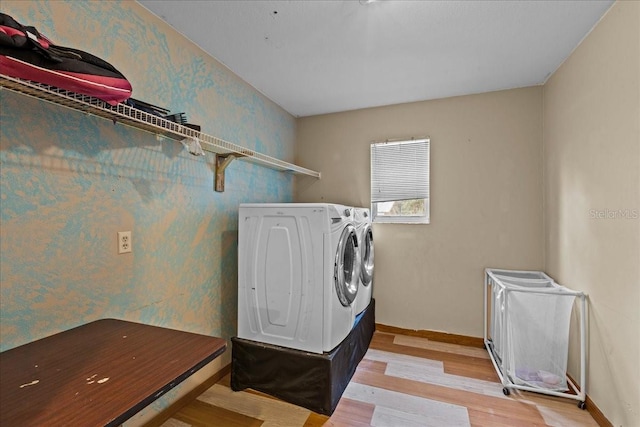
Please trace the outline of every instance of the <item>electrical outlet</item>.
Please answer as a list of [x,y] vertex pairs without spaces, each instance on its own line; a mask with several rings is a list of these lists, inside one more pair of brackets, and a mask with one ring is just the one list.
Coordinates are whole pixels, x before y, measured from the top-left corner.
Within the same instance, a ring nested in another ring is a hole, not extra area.
[[132,238],[131,231],[122,231],[118,233],[118,254],[128,253],[132,252]]

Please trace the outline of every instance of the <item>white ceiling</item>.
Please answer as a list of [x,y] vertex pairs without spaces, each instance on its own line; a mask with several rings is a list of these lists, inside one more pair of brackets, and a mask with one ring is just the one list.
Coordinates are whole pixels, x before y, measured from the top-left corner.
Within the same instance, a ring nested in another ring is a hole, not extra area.
[[294,116],[304,116],[543,84],[595,25],[612,4],[613,0],[563,1],[488,1],[308,0],[286,1],[138,0],[141,4],[163,19],[254,87]]

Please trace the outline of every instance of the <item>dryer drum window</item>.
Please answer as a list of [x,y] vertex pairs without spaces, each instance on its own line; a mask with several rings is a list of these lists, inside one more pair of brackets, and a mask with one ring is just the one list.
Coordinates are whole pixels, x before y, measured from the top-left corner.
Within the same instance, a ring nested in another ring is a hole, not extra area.
[[371,283],[374,266],[374,257],[373,234],[370,225],[364,234],[364,238],[360,248],[362,255],[362,259],[361,272],[360,277],[363,285],[367,286]]
[[347,226],[343,231],[339,240],[334,273],[334,278],[336,290],[340,303],[344,306],[348,306],[352,304],[358,292],[360,264],[361,263],[360,254],[358,246],[356,232],[354,226]]

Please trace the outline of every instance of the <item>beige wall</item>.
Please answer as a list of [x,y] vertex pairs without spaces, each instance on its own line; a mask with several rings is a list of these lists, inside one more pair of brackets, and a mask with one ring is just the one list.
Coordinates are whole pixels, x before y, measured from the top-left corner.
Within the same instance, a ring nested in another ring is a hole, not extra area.
[[374,284],[377,322],[405,328],[435,330],[478,337],[482,336],[482,297],[483,269],[488,266],[525,269],[542,269],[543,240],[542,219],[542,87],[528,88],[332,114],[299,119],[296,163],[322,172],[322,180],[298,179],[295,200],[301,202],[325,201],[360,206],[370,206],[370,143],[385,139],[428,135],[431,139],[431,225],[406,225],[374,224],[376,256]]
[[559,282],[589,294],[590,306],[589,327],[588,393],[614,426],[640,426],[640,316],[640,116],[640,2],[617,3],[571,56],[544,86],[543,116],[544,122],[545,270]]

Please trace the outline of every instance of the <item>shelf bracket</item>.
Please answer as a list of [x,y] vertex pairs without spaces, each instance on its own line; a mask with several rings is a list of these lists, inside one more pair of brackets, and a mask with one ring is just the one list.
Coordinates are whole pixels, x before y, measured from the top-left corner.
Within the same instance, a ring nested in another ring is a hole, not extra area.
[[224,192],[225,180],[225,170],[230,163],[238,157],[233,154],[222,155],[220,154],[216,154],[215,159],[216,170],[215,171],[215,183],[214,190],[217,192]]

